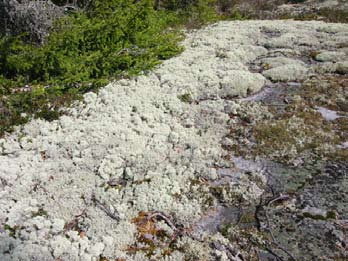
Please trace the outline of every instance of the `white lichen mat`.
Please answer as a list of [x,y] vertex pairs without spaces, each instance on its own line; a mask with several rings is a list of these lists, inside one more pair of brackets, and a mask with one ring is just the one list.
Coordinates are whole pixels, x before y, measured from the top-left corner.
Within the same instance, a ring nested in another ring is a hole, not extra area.
[[[202,186],[195,186],[194,180],[214,181],[219,178],[217,168],[229,167],[231,163],[226,160],[226,153],[221,146],[222,139],[228,132],[227,124],[230,113],[241,108],[242,101],[230,98],[245,97],[260,90],[270,80],[277,81],[300,80],[315,71],[347,70],[347,62],[341,61],[348,51],[344,49],[342,54],[333,51],[340,45],[348,43],[348,30],[347,25],[318,22],[271,21],[239,21],[235,22],[222,22],[188,34],[184,43],[186,50],[180,55],[165,62],[154,71],[131,80],[123,80],[110,84],[101,90],[98,95],[91,93],[85,95],[85,100],[67,111],[67,115],[54,122],[33,120],[15,133],[0,141],[1,154],[0,159],[0,260],[97,260],[102,257],[108,260],[147,260],[147,256],[141,250],[131,254],[129,249],[137,240],[137,229],[134,219],[140,212],[157,211],[171,217],[176,223],[188,228],[200,220],[209,208],[210,190]],[[182,235],[178,243],[183,247],[173,250],[165,260],[189,260],[192,253],[200,256],[200,260],[215,260],[206,242]],[[263,191],[259,186],[248,179],[235,179],[227,198],[242,195],[245,199],[258,197]],[[323,52],[321,64],[309,66],[299,58],[304,47]],[[248,65],[264,56],[273,67],[261,73],[251,72]],[[290,54],[294,59],[284,58],[283,54]],[[208,235],[217,238],[223,239],[222,235]],[[158,260],[162,253],[153,253]],[[162,222],[166,229],[172,229],[166,223]]]

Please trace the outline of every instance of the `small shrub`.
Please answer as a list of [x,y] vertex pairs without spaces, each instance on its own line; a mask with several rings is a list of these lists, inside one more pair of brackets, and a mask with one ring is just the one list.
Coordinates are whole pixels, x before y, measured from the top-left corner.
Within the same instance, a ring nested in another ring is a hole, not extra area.
[[[77,99],[85,92],[96,90],[112,79],[135,75],[153,68],[163,60],[171,57],[181,52],[182,48],[177,44],[182,38],[180,30],[183,24],[188,27],[198,27],[206,23],[224,18],[216,12],[217,0],[165,0],[161,1],[145,0],[140,1],[126,0],[97,0],[89,1],[81,0],[76,2],[76,10],[68,15],[63,16],[50,25],[51,30],[43,45],[31,44],[26,40],[32,31],[25,29],[25,33],[19,32],[14,36],[3,36],[0,40],[0,137],[6,132],[12,130],[12,126],[26,122],[31,116],[43,118],[49,120],[55,119],[60,115],[59,108],[68,105],[72,100]],[[53,3],[59,7],[66,5],[69,1],[63,0],[54,0]]]
[[[0,93],[1,97],[0,116],[0,136],[6,131],[12,130],[10,126],[24,123],[29,117],[22,117],[23,113],[50,120],[57,118],[59,114],[58,110],[60,106],[65,105],[87,91],[95,90],[112,79],[126,75],[134,75],[152,68],[162,60],[167,59],[180,52],[182,48],[178,46],[181,36],[178,30],[170,29],[178,20],[174,13],[162,10],[158,11],[154,10],[152,1],[109,0],[105,1],[95,0],[90,8],[83,12],[77,12],[59,20],[43,46],[32,45],[25,42],[26,35],[10,36],[5,36],[0,39]],[[28,86],[28,92],[22,92],[23,86]]]

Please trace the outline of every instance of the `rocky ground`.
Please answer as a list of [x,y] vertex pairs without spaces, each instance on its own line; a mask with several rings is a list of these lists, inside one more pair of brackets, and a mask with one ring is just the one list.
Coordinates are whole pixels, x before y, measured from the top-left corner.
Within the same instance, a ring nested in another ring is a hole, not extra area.
[[[320,20],[328,22],[348,22],[348,0],[256,0],[244,0],[242,1],[232,1],[227,3],[234,3],[232,7],[245,17],[256,19],[285,19],[308,20]],[[231,6],[225,5],[225,8],[231,8]]]
[[347,240],[348,218],[348,137],[348,25],[313,21],[274,20],[221,22],[189,33],[184,43],[186,50],[179,56],[165,62],[154,71],[133,79],[124,79],[108,85],[97,94],[91,93],[85,95],[85,99],[66,111],[66,115],[51,123],[39,120],[32,121],[0,141],[0,260],[344,260],[348,258]]

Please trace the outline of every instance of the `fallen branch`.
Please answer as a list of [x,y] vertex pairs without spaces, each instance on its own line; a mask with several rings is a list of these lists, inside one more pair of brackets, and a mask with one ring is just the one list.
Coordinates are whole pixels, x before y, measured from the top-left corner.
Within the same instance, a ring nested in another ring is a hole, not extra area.
[[170,218],[163,213],[161,212],[154,212],[150,214],[148,218],[149,220],[153,218],[160,218],[166,222],[168,226],[170,226],[174,231],[178,230],[177,228],[174,224],[170,219]]
[[[267,212],[266,208],[265,211],[265,216],[267,224],[267,229],[270,234],[272,239],[271,244],[275,245],[276,247],[284,252],[291,258],[290,260],[296,261],[296,258],[292,255],[293,254],[284,247],[278,243],[277,242],[275,238],[271,229],[269,218]],[[269,203],[268,204],[269,206]]]
[[275,198],[270,200],[267,204],[267,206],[269,206],[273,203],[278,201],[282,201],[289,200],[290,198],[290,196],[286,195],[282,195],[283,194],[279,195],[279,196]]
[[291,259],[290,260],[296,261],[296,259],[292,254],[292,253],[288,251],[288,250],[278,243],[274,241],[270,243],[274,244],[278,249],[279,249],[286,253]]
[[160,219],[164,220],[167,225],[174,231],[173,235],[171,237],[171,241],[170,243],[174,242],[177,238],[178,237],[183,235],[184,234],[189,234],[187,231],[187,230],[180,228],[176,225],[174,223],[171,219],[171,218],[166,215],[162,212],[157,212],[157,211],[155,212],[150,212],[150,215],[146,218],[149,220],[154,219],[152,218]]
[[119,214],[116,209],[112,211],[106,204],[100,201],[96,198],[94,194],[92,194],[92,198],[91,199],[94,204],[108,216],[113,219],[117,221],[120,221]]
[[236,252],[230,245],[220,244],[222,243],[213,242],[212,245],[212,247],[220,251],[225,253],[229,259],[229,260],[234,261],[242,261],[246,260],[238,250],[236,254],[235,252]]
[[75,215],[71,221],[65,224],[64,229],[64,231],[65,233],[70,230],[78,230],[79,219],[81,218],[85,218],[86,214],[86,209],[87,211],[86,207],[81,213],[82,214]]
[[[255,214],[255,218],[257,225],[258,230],[262,230],[261,223],[259,216],[259,213],[263,210],[264,210],[265,220],[266,218],[267,227],[265,228],[269,233],[271,237],[271,239],[270,243],[272,244],[285,253],[290,257],[290,260],[296,261],[296,259],[293,254],[284,247],[277,242],[271,228],[270,221],[268,216],[267,209],[265,209],[265,206],[268,207],[272,204],[278,201],[281,201],[290,199],[290,196],[280,194],[279,196],[271,198],[271,199],[264,203],[263,203],[261,199],[259,205],[256,206]],[[269,248],[265,249],[271,254],[277,258],[277,260],[284,260],[280,257]],[[271,191],[274,196],[274,192],[272,188],[271,187]]]

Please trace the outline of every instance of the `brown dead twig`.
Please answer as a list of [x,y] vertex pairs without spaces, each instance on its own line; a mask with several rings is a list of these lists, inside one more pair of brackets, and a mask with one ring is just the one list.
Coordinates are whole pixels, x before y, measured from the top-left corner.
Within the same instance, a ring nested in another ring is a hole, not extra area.
[[[296,259],[292,253],[284,247],[277,242],[272,231],[269,218],[268,216],[267,209],[264,209],[264,212],[267,224],[267,229],[270,234],[272,239],[271,244],[272,244],[285,253],[290,257],[290,260],[296,261]],[[279,195],[279,196],[273,199],[269,200],[266,206],[268,207],[273,203],[277,201],[289,200],[287,199],[291,198],[287,195]]]
[[79,224],[81,221],[81,219],[85,219],[87,215],[86,213],[87,209],[86,208],[79,214],[74,216],[72,220],[69,222],[65,224],[64,229],[64,233],[71,230],[75,230],[80,231]]
[[[259,213],[263,210],[266,221],[266,225],[265,229],[267,230],[271,237],[271,239],[270,243],[277,248],[285,253],[291,259],[289,260],[295,261],[297,260],[292,253],[283,246],[279,244],[276,240],[272,230],[270,220],[266,208],[271,206],[270,205],[278,201],[282,202],[290,199],[290,196],[285,194],[285,195],[281,194],[275,197],[275,193],[271,187],[271,191],[273,195],[273,197],[264,203],[263,203],[261,199],[259,204],[256,208],[255,215],[255,219],[257,220],[258,226],[258,230],[262,230],[261,222],[259,217]],[[283,260],[283,258],[282,258],[271,249],[268,247],[266,247],[266,250],[278,260]]]
[[40,189],[46,193],[49,193],[47,189],[41,184],[41,181],[38,181],[34,183],[30,191],[29,192],[30,194],[34,192],[36,192]]
[[212,245],[214,248],[222,252],[226,253],[227,257],[228,255],[229,260],[234,261],[242,261],[246,260],[239,251],[236,252],[230,245],[220,244],[222,243],[213,242]]
[[[113,219],[117,221],[121,220],[120,219],[118,211],[115,209],[111,209],[111,207],[107,206],[108,205],[104,202],[101,202],[100,200],[96,198],[95,194],[93,193],[91,197],[91,200],[94,204],[97,207],[101,210],[108,216]],[[86,201],[85,199],[85,202],[87,205]]]
[[290,199],[290,196],[285,194],[285,195],[280,194],[277,198],[276,196],[275,198],[270,200],[267,204],[267,206],[269,206],[274,203],[278,201],[285,201]]
[[[180,225],[175,223],[171,217],[159,211],[154,211],[152,212],[140,212],[138,217],[134,218],[133,221],[137,226],[140,237],[140,239],[151,244],[155,243],[155,238],[157,237],[161,238],[163,236],[161,232],[164,232],[156,226],[156,221],[163,221],[170,227],[173,232],[169,239],[163,244],[159,246],[162,248],[168,247],[177,240],[178,237],[185,235],[195,240],[201,241],[194,236],[191,232],[191,228],[185,228]],[[231,261],[242,261],[246,260],[239,251],[232,248],[232,246],[228,245],[221,244],[217,242],[213,242],[211,245],[212,248],[216,249],[225,253]],[[147,250],[147,248],[132,247],[131,250]]]
[[[166,255],[174,250],[173,245],[176,241],[178,237],[186,234],[189,235],[186,229],[181,225],[175,223],[171,217],[162,212],[158,211],[151,211],[147,212],[139,212],[138,216],[133,218],[131,222],[136,225],[138,233],[138,240],[140,244],[136,243],[128,247],[128,252],[136,252],[141,251],[147,253],[148,255],[152,255],[155,249],[160,250]],[[170,231],[162,227],[157,223],[162,220],[170,229]]]
[[154,212],[150,212],[150,215],[148,216],[148,220],[154,220],[152,219],[159,220],[163,220],[173,231],[174,232],[171,238],[171,243],[175,241],[178,237],[185,235],[189,237],[194,240],[202,242],[202,241],[197,238],[196,236],[192,235],[192,228],[185,228],[181,225],[179,224],[175,224],[170,217],[162,212],[156,211]]
[[[97,199],[94,193],[93,193],[90,199],[92,201],[90,202],[83,197],[84,202],[87,206],[91,205],[91,202],[105,213],[111,218],[117,221],[119,221],[119,216],[117,211],[113,210],[104,203]],[[72,220],[70,222],[66,223],[64,227],[64,231],[65,233],[70,230],[75,230],[81,232],[85,232],[85,229],[82,229],[80,224],[87,216],[87,208],[88,207],[84,208],[80,214],[74,216]]]
[[178,237],[186,233],[186,230],[182,228],[181,228],[177,225],[175,225],[171,218],[162,212],[158,211],[154,211],[156,212],[148,212],[146,216],[145,221],[151,221],[162,220],[173,230],[173,234],[171,237],[170,243],[169,244],[175,241],[177,238]]

